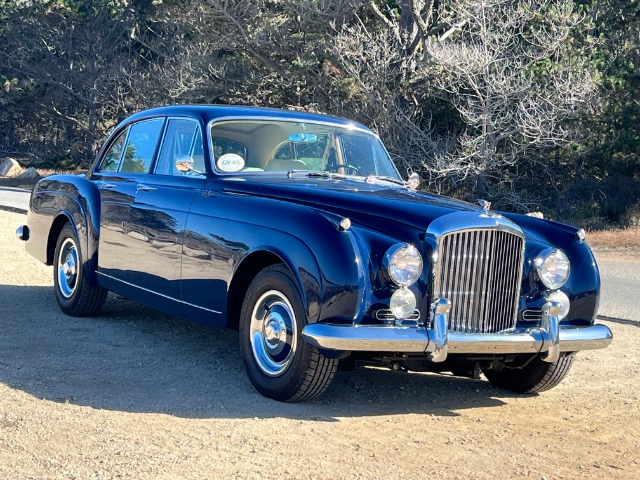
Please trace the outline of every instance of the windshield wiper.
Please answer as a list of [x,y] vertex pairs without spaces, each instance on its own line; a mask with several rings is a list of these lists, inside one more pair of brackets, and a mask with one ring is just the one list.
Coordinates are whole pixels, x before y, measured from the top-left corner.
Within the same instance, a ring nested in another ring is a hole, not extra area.
[[336,178],[340,179],[345,178],[345,176],[326,171],[306,170],[291,170],[287,172],[287,176],[291,178],[291,177],[296,176],[316,177],[332,179],[336,179]]
[[384,176],[370,175],[365,177],[351,176],[324,171],[308,170],[289,170],[286,175],[290,178],[294,176],[304,176],[312,178],[315,177],[333,179],[343,179],[350,178],[361,181],[363,180],[368,183],[381,184],[386,184],[390,183],[395,185],[399,185],[404,187],[408,186],[406,182],[389,176]]
[[388,182],[386,183],[391,183],[403,186],[407,186],[407,183],[405,181],[397,179],[393,177],[385,176],[370,175],[365,178],[365,182],[372,183],[376,183],[378,184]]

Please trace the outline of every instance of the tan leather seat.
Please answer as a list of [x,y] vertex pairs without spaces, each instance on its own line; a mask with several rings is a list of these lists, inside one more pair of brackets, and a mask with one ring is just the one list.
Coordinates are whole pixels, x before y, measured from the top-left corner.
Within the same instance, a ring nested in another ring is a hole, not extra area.
[[285,171],[283,172],[294,170],[304,170],[308,169],[307,165],[303,162],[299,160],[277,159],[272,159],[265,165],[265,170],[270,171]]

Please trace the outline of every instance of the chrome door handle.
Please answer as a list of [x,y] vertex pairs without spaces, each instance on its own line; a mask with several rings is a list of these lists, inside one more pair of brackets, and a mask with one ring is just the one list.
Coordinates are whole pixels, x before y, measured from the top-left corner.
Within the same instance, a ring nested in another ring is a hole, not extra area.
[[137,191],[153,191],[157,189],[158,188],[142,184],[138,184],[137,187]]

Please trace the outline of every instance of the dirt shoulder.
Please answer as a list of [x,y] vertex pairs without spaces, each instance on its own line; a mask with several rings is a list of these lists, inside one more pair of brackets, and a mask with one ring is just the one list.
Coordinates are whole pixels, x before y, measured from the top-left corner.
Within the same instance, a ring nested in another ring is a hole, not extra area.
[[614,255],[640,257],[640,228],[630,228],[626,229],[613,229],[589,232],[586,239],[588,243],[595,252],[610,255]]
[[487,381],[370,369],[339,373],[329,390],[320,400],[305,404],[283,404],[263,398],[251,386],[242,368],[235,334],[201,327],[112,296],[99,317],[84,320],[61,315],[51,291],[51,270],[27,255],[13,233],[24,216],[0,211],[0,471],[0,478],[76,479],[97,478],[168,479],[183,478],[271,478],[508,479],[640,479],[640,383],[636,372],[640,369],[640,328],[637,323],[606,322],[617,337],[608,349],[580,354],[568,379],[556,389],[536,396],[515,396],[490,386]]

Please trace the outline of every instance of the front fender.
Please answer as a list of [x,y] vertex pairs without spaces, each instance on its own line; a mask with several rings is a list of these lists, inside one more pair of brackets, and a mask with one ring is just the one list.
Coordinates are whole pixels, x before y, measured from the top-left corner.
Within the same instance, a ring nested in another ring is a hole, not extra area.
[[533,281],[534,272],[533,261],[540,251],[548,247],[560,249],[568,256],[571,266],[571,270],[569,278],[561,290],[565,292],[571,301],[571,308],[569,314],[561,323],[566,324],[585,325],[594,323],[599,305],[600,289],[600,278],[596,260],[587,244],[577,238],[577,228],[555,222],[517,214],[501,213],[522,227],[527,237],[527,249],[525,253],[525,276],[523,280],[523,290],[528,298],[536,297],[535,306],[541,306],[545,301],[537,291],[540,289],[538,283]]
[[222,192],[212,195],[196,195],[186,223],[182,268],[184,300],[222,313],[226,326],[232,326],[245,291],[251,281],[260,270],[270,264],[281,261],[290,269],[299,288],[308,318],[311,323],[331,318],[339,322],[353,322],[359,309],[360,282],[358,266],[350,234],[340,230],[337,217],[312,207],[275,199]]
[[366,276],[361,269],[363,262],[358,260],[359,256],[353,232],[340,230],[336,219],[312,209],[295,205],[286,205],[288,213],[282,217],[277,229],[267,226],[258,229],[260,238],[246,254],[244,258],[250,258],[254,252],[262,251],[274,254],[288,267],[296,279],[310,324],[328,319],[336,322],[352,322],[358,317],[362,303],[363,282]]

